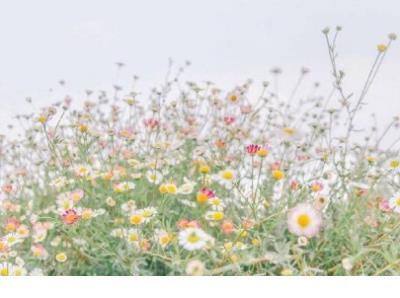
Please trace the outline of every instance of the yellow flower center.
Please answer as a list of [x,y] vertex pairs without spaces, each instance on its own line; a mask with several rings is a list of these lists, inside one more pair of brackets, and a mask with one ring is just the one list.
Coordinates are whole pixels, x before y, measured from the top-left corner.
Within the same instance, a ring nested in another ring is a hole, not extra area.
[[188,242],[193,244],[196,243],[200,240],[200,238],[196,233],[192,233],[188,236],[187,240]]
[[69,202],[68,201],[64,201],[63,205],[63,209],[66,210],[70,209],[71,207]]
[[238,99],[239,98],[235,95],[232,95],[231,94],[230,99],[232,102],[236,102]]
[[91,210],[86,210],[82,212],[82,219],[85,220],[90,220],[92,218],[93,214]]
[[311,220],[310,216],[307,214],[301,214],[298,218],[297,220],[298,224],[301,228],[305,228],[310,224]]
[[262,157],[266,157],[269,153],[269,151],[265,148],[260,148],[257,153],[258,155],[258,156]]
[[17,276],[22,276],[22,269],[20,268],[18,268],[14,270],[14,275]]
[[381,44],[377,45],[377,48],[379,52],[385,52],[387,48],[388,47],[384,44]]
[[7,238],[8,243],[12,244],[16,242],[17,238],[14,236],[12,235]]
[[294,129],[289,127],[285,127],[284,129],[283,127],[283,131],[290,136],[291,136],[293,135],[295,131]]
[[400,197],[396,198],[395,202],[398,207],[400,207]]
[[137,233],[132,233],[131,235],[130,233],[129,239],[131,242],[135,242],[138,241],[139,237]]
[[226,180],[232,180],[234,177],[234,175],[232,171],[227,170],[223,172],[222,177]]
[[60,253],[56,255],[56,260],[59,262],[65,262],[67,260],[67,256],[63,253]]
[[144,210],[142,213],[143,217],[148,218],[152,216],[153,214],[154,213],[150,210]]
[[9,274],[8,268],[6,267],[2,268],[0,271],[0,275],[3,276],[8,276]]
[[213,197],[212,204],[212,205],[217,206],[219,206],[221,204],[221,200],[219,198],[215,197],[214,199]]
[[203,165],[199,167],[199,172],[203,174],[205,174],[209,173],[210,169],[208,165]]
[[395,169],[399,167],[400,167],[400,161],[398,160],[392,160],[390,163],[390,168]]
[[213,217],[214,220],[219,221],[223,219],[224,217],[224,216],[223,212],[214,212]]
[[75,203],[79,202],[80,198],[81,200],[81,195],[77,193],[73,193],[75,194],[72,194],[72,198]]
[[134,214],[136,215],[132,215],[130,218],[130,220],[131,224],[135,225],[139,225],[142,221],[143,219],[142,215],[138,214]]
[[164,245],[168,244],[170,242],[170,238],[169,235],[163,235],[160,239],[161,244]]
[[280,180],[284,178],[284,174],[283,171],[279,170],[274,170],[273,172],[272,170],[272,175],[275,180]]
[[315,183],[316,184],[312,184],[311,189],[313,192],[317,192],[321,190],[321,186],[319,184]]
[[7,223],[6,227],[4,228],[9,232],[16,230],[15,229],[15,225],[12,223]]
[[168,183],[167,188],[168,193],[175,194],[177,192],[177,188],[175,184],[169,184]]

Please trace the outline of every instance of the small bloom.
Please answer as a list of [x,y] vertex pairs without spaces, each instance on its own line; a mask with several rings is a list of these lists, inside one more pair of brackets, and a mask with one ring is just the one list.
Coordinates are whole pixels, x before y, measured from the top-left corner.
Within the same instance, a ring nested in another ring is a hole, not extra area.
[[389,203],[390,207],[392,208],[394,212],[400,213],[400,193],[399,193],[394,196],[395,197],[390,198]]
[[312,206],[308,204],[300,204],[288,211],[288,227],[290,232],[298,236],[305,236],[309,238],[316,236],[318,234],[321,227],[321,222],[322,222],[320,213]]
[[68,225],[72,225],[76,223],[79,219],[79,216],[76,210],[74,209],[67,209],[62,215],[62,217],[64,224]]
[[282,180],[285,176],[283,171],[279,170],[273,170],[272,173],[272,177],[277,181]]
[[234,232],[234,226],[232,222],[228,220],[225,220],[221,225],[221,230],[224,234],[228,235]]
[[211,237],[202,230],[203,229],[197,228],[187,228],[179,232],[179,244],[187,250],[191,251],[198,250],[205,248],[210,238]]
[[383,51],[384,53],[387,49],[387,46],[384,44],[378,44],[377,46],[377,50],[382,53]]
[[214,221],[220,221],[224,219],[224,213],[221,211],[210,211],[206,213],[205,217],[207,220]]
[[199,260],[193,260],[189,262],[186,267],[186,273],[187,275],[196,276],[200,276],[204,274],[205,267],[203,263]]
[[67,260],[67,255],[63,252],[61,252],[57,254],[55,258],[57,262],[62,263],[66,262]]
[[247,146],[246,145],[246,150],[249,155],[255,155],[260,149],[262,147],[256,144],[251,144]]

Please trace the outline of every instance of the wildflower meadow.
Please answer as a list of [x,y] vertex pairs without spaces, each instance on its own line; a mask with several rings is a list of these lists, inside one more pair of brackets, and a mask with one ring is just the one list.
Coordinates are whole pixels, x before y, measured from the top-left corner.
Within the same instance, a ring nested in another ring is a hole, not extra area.
[[[376,45],[376,57],[371,57],[371,67],[364,84],[351,90],[344,83],[346,76],[341,67],[337,44],[342,28],[324,29],[320,37],[326,42],[326,68],[332,75],[328,94],[324,94],[316,83],[308,94],[301,92],[304,78],[313,74],[308,68],[301,69],[296,85],[290,89],[277,88],[281,73],[279,67],[272,70],[268,81],[245,81],[229,90],[222,90],[212,82],[191,82],[185,80],[185,72],[191,63],[177,65],[170,63],[164,80],[146,95],[137,87],[140,77],[134,77],[130,87],[114,86],[112,91],[86,91],[86,98],[73,99],[67,95],[48,107],[37,107],[34,100],[28,99],[25,104],[31,106],[32,113],[15,117],[22,130],[20,137],[10,134],[2,136],[0,142],[0,276],[17,275],[340,275],[400,275],[400,105],[392,107],[393,118],[379,124],[359,120],[377,74],[385,76],[385,58],[395,44],[396,34],[390,34],[383,43]],[[117,69],[124,68],[124,63],[117,63]]]

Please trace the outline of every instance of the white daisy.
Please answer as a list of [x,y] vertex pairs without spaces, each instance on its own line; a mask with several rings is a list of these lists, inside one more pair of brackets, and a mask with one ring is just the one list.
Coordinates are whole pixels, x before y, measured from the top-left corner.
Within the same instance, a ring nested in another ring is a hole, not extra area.
[[313,237],[318,234],[321,226],[321,220],[322,222],[321,216],[319,211],[315,209],[312,205],[308,204],[300,204],[288,211],[288,227],[290,232],[298,236],[305,236],[309,238]]
[[187,250],[191,251],[198,250],[205,248],[207,244],[211,237],[202,230],[203,229],[197,228],[188,228],[181,231],[180,232],[178,237],[179,239],[179,244]]
[[389,202],[389,206],[393,209],[394,212],[400,213],[400,193],[397,193],[396,195],[391,198],[390,198]]

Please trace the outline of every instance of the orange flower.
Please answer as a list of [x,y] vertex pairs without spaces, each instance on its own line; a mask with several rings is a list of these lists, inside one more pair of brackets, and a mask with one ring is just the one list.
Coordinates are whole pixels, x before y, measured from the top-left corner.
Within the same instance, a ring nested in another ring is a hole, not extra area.
[[232,222],[228,220],[226,220],[222,223],[221,228],[222,232],[227,235],[233,233],[234,229],[234,226]]

